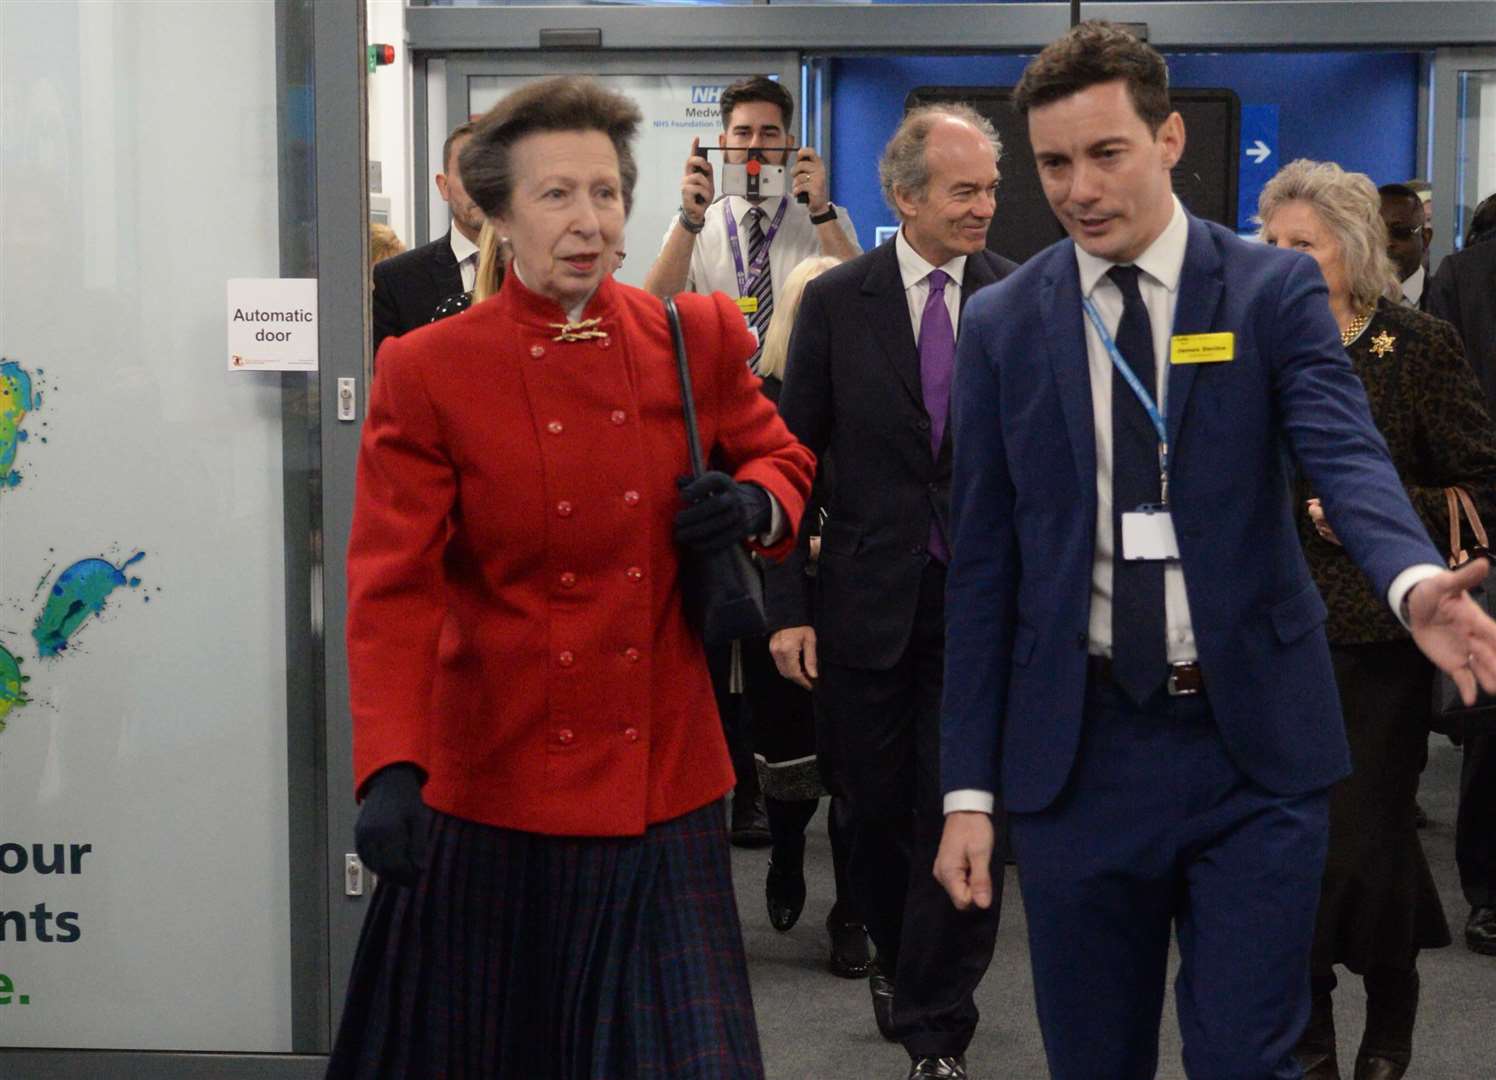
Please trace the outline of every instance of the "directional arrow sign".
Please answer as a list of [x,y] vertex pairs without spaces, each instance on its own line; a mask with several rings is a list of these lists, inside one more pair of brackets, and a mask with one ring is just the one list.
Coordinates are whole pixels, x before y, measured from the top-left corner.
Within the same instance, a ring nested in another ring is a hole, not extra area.
[[1245,232],[1255,229],[1253,221],[1260,192],[1277,168],[1279,110],[1277,105],[1243,105],[1241,112],[1239,175],[1238,180],[1238,230]]

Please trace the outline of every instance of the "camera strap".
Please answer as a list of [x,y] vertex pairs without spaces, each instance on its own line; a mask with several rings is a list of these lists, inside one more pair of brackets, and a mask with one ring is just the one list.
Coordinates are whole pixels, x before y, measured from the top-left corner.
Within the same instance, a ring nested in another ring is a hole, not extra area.
[[767,268],[771,244],[784,218],[789,200],[781,196],[779,207],[764,235],[764,246],[746,269],[739,239],[739,231],[730,198],[723,200],[725,222],[731,254],[733,258],[740,297],[751,296],[755,285]]

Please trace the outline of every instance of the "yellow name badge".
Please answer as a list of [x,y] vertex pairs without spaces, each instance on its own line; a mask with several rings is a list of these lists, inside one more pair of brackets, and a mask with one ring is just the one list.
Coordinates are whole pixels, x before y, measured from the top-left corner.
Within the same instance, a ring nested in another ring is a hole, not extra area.
[[746,316],[755,314],[758,309],[758,299],[754,296],[745,296],[737,298],[736,303],[742,313]]
[[1202,334],[1178,335],[1171,337],[1170,364],[1194,364],[1228,362],[1234,359],[1234,332],[1219,332]]

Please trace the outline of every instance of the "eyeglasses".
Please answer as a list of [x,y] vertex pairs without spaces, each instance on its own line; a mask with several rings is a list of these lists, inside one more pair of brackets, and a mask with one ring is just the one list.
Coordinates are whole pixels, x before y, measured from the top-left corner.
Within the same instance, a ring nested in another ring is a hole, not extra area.
[[1423,231],[1424,226],[1415,224],[1401,225],[1388,223],[1386,227],[1390,237],[1395,239],[1406,240],[1411,239]]

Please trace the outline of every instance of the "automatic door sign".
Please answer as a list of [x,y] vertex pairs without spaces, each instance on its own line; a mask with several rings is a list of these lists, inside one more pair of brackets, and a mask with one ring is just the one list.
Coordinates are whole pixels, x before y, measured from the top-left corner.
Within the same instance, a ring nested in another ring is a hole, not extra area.
[[317,281],[311,278],[292,279],[230,279],[227,283],[227,335],[228,371],[316,371],[318,366]]

